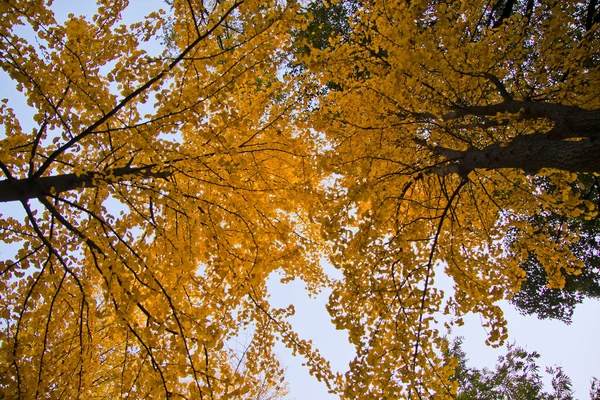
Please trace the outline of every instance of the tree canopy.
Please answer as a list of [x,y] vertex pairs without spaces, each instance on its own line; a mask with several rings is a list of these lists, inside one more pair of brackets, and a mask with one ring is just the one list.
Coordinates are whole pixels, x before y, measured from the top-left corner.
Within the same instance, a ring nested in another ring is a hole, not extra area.
[[[488,400],[519,399],[562,400],[574,400],[574,394],[570,377],[559,367],[546,367],[543,372],[538,364],[540,356],[536,351],[529,352],[513,343],[508,345],[506,354],[498,357],[498,361],[494,370],[486,368],[480,369],[468,366],[467,354],[462,349],[462,337],[454,339],[446,354],[446,358],[451,358],[458,363],[452,380],[458,384],[458,390],[455,398],[467,400],[472,399]],[[589,392],[591,400],[596,400],[599,394],[598,387],[598,379],[592,377]],[[547,375],[551,379],[552,392],[544,390],[543,375]]]
[[[558,319],[570,325],[576,305],[580,304],[585,298],[600,298],[600,262],[599,255],[600,247],[599,238],[600,222],[598,218],[587,219],[583,216],[568,218],[556,212],[543,210],[529,218],[530,224],[534,226],[548,225],[557,230],[566,226],[568,230],[576,231],[579,237],[578,241],[570,245],[576,260],[584,264],[579,275],[565,275],[565,285],[561,288],[547,288],[547,272],[539,262],[535,251],[529,253],[529,257],[519,265],[527,274],[519,291],[509,300],[523,314],[535,314],[541,319]],[[580,174],[577,181],[571,184],[572,190],[584,198],[593,202],[598,206],[600,200],[598,190],[598,177],[587,174]],[[509,246],[515,238],[519,236],[517,232],[510,232],[505,240]],[[569,265],[567,260],[561,268]],[[553,235],[559,235],[558,230]]]
[[[0,371],[0,394],[7,398],[67,397],[264,398],[285,393],[284,373],[273,349],[278,340],[304,359],[310,373],[343,398],[454,398],[456,357],[445,357],[450,345],[443,334],[440,316],[452,326],[468,313],[479,313],[489,331],[488,343],[499,346],[509,335],[498,301],[512,297],[528,277],[523,267],[533,254],[551,289],[562,288],[570,275],[579,275],[585,262],[577,251],[582,225],[596,218],[598,203],[585,196],[585,181],[600,173],[599,33],[596,1],[561,2],[539,1],[336,1],[307,6],[293,0],[173,0],[167,11],[159,10],[128,26],[121,22],[129,2],[99,0],[95,15],[56,18],[49,0],[12,0],[0,3],[0,64],[27,105],[25,114],[10,97],[0,104],[0,203],[18,205],[20,212],[1,213],[0,240],[12,249],[0,259]],[[301,279],[311,295],[326,287],[332,290],[327,309],[337,329],[346,330],[357,354],[344,375],[334,372],[308,339],[299,337],[288,320],[295,308],[274,308],[265,283],[276,273],[285,281]],[[342,279],[331,279],[321,267],[324,258],[342,273]],[[452,289],[435,285],[435,274],[445,274],[453,281]],[[241,334],[250,337],[243,351],[230,345]],[[158,54],[148,49],[160,38],[167,44]]]
[[[291,332],[284,319],[292,310],[272,310],[267,300],[266,277],[277,270],[287,279],[304,278],[311,291],[323,284],[312,227],[306,216],[312,200],[306,194],[317,178],[310,156],[314,141],[307,130],[293,128],[290,121],[299,102],[294,81],[278,78],[278,69],[290,40],[288,29],[295,21],[298,5],[262,1],[212,2],[174,1],[171,12],[155,12],[129,27],[119,22],[128,2],[99,1],[96,16],[71,16],[58,22],[46,1],[2,2],[2,66],[32,108],[33,129],[24,129],[6,99],[2,105],[1,202],[19,202],[26,216],[20,218],[2,215],[1,240],[19,247],[14,256],[1,261],[1,282],[3,327],[0,341],[1,397],[119,397],[256,398],[264,387],[283,388],[282,369],[271,350],[277,337],[308,358],[311,368],[322,369],[318,354]],[[164,26],[171,30],[172,46],[157,56],[144,51],[144,44],[161,36]],[[245,331],[253,338],[246,349],[231,348],[230,342]],[[32,39],[19,38],[19,24],[29,28]]]
[[[548,288],[562,288],[567,274],[579,274],[584,262],[576,257],[572,244],[579,241],[578,228],[570,229],[566,219],[582,217],[585,221],[596,217],[596,205],[572,187],[581,173],[597,173],[598,98],[593,88],[598,86],[598,25],[584,23],[588,14],[596,18],[596,5],[588,2],[463,2],[411,1],[406,2],[364,1],[352,16],[353,32],[330,39],[331,46],[320,51],[314,49],[305,62],[329,89],[311,116],[317,129],[325,133],[331,146],[328,166],[337,179],[338,193],[332,193],[330,209],[322,215],[322,223],[336,250],[330,260],[344,273],[344,280],[335,283],[329,310],[339,329],[347,329],[358,355],[350,367],[345,394],[351,398],[441,397],[452,390],[445,383],[450,370],[438,357],[446,345],[440,335],[437,312],[460,324],[465,313],[478,312],[489,331],[489,344],[498,345],[507,337],[506,323],[496,301],[513,296],[527,275],[520,266],[533,252],[546,274]],[[435,285],[435,273],[452,277],[452,290]],[[554,212],[565,218],[552,225],[546,217]],[[510,250],[502,239],[514,233]]]

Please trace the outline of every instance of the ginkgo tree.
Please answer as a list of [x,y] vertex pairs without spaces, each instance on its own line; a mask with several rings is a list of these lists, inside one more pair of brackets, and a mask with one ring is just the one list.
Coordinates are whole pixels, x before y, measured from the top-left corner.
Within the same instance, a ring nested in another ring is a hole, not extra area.
[[[336,30],[336,23],[326,24],[314,47],[308,34],[297,43],[311,50],[296,53],[299,61],[311,75],[321,79],[324,96],[318,99],[311,115],[315,128],[325,134],[331,147],[326,164],[333,180],[328,207],[321,215],[325,238],[334,244],[331,261],[343,274],[343,279],[335,283],[328,307],[337,328],[347,330],[358,353],[347,372],[344,393],[347,398],[452,398],[457,388],[447,380],[454,365],[439,358],[448,346],[441,334],[443,324],[461,324],[463,314],[480,313],[491,345],[500,345],[507,337],[506,322],[497,301],[512,297],[526,277],[520,265],[533,256],[546,273],[548,288],[562,288],[566,274],[579,274],[583,263],[573,252],[579,239],[577,227],[568,220],[597,218],[596,204],[586,198],[582,187],[576,186],[583,174],[600,174],[598,133],[600,129],[600,46],[597,1],[407,1],[324,1],[322,7],[335,7],[335,15],[345,8],[350,29]],[[434,282],[435,274],[451,278],[450,284]],[[319,33],[306,22],[307,31]],[[511,234],[510,249],[504,239]]]
[[[453,376],[457,361],[444,357],[450,345],[441,332],[441,312],[448,324],[460,324],[463,314],[478,312],[489,330],[489,344],[498,345],[508,336],[498,301],[517,291],[526,275],[520,265],[534,254],[554,289],[563,286],[566,274],[577,274],[582,263],[576,256],[577,228],[549,215],[585,220],[596,217],[596,206],[575,188],[583,173],[598,174],[599,80],[598,15],[596,2],[502,1],[443,2],[437,0],[334,2],[336,22],[327,23],[327,11],[290,0],[173,0],[166,11],[155,11],[137,23],[126,25],[120,22],[129,2],[99,0],[95,15],[56,18],[49,0],[11,0],[0,3],[1,66],[29,107],[17,110],[14,98],[3,99],[0,108],[0,203],[17,205],[21,212],[1,213],[0,240],[12,250],[1,259],[0,396],[7,397],[260,398],[285,392],[284,372],[273,351],[278,340],[304,359],[310,373],[343,398],[453,398],[458,391]],[[310,341],[300,338],[288,320],[295,309],[271,307],[266,284],[273,272],[287,280],[302,279],[310,293],[327,286],[333,291],[327,308],[337,328],[348,332],[357,354],[345,375],[334,373]],[[325,254],[344,278],[331,280],[319,265]],[[433,280],[441,271],[452,280],[453,293],[446,293]],[[158,56],[147,48],[161,36],[168,43]],[[241,335],[249,338],[243,350],[232,346]],[[511,232],[510,249],[502,240]]]
[[[0,118],[3,128],[0,138],[0,202],[18,204],[22,214],[2,211],[0,239],[14,250],[1,260],[0,398],[117,398],[255,398],[284,391],[283,370],[272,351],[276,338],[303,356],[316,375],[333,385],[335,378],[320,355],[294,333],[286,319],[294,309],[272,309],[267,299],[266,278],[275,270],[285,279],[302,278],[312,292],[327,282],[319,264],[319,244],[313,240],[315,228],[306,215],[313,205],[310,189],[321,181],[310,157],[317,142],[310,130],[294,127],[295,110],[304,99],[298,96],[298,80],[282,80],[281,66],[291,42],[289,30],[302,20],[295,1],[223,1],[175,0],[166,11],[156,10],[137,23],[126,25],[120,22],[128,1],[98,1],[96,14],[57,20],[49,0],[11,0],[0,3],[1,65],[29,108],[13,109],[14,99],[2,99]],[[158,56],[148,49],[166,33],[168,45]],[[250,337],[243,350],[232,345],[240,335]]]

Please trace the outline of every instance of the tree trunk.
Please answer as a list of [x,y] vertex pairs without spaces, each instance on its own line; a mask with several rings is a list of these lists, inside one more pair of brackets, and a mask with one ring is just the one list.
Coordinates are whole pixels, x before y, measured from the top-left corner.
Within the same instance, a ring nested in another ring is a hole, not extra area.
[[452,120],[469,115],[484,117],[495,116],[499,113],[519,114],[518,118],[526,120],[546,119],[555,123],[554,128],[549,131],[548,135],[556,139],[560,138],[589,137],[600,136],[600,110],[593,109],[588,110],[575,106],[571,106],[553,103],[540,102],[518,101],[511,100],[500,103],[481,106],[470,106],[458,108],[454,111],[443,116],[443,120]]
[[476,169],[491,169],[514,168],[521,169],[530,174],[534,174],[542,168],[550,168],[574,172],[600,172],[600,140],[588,138],[576,141],[553,140],[548,135],[540,134],[519,136],[503,147],[499,142],[481,149],[472,148],[465,151],[459,151],[438,147],[433,148],[433,151],[444,157],[448,158],[449,164],[434,168],[433,171],[441,175],[456,173],[463,176]]
[[[492,76],[492,81],[498,87],[505,101],[490,105],[458,107],[442,117],[445,121],[455,120],[469,115],[483,118],[503,114],[512,114],[522,120],[531,120],[544,119],[554,124],[547,132],[518,136],[508,143],[495,143],[482,149],[474,148],[463,151],[423,144],[448,161],[448,164],[432,168],[433,172],[443,175],[455,173],[465,176],[474,169],[490,169],[513,168],[521,169],[530,174],[534,174],[541,169],[550,168],[574,172],[600,172],[600,109],[583,109],[579,107],[554,103],[512,100],[500,82],[495,82]],[[492,126],[494,121],[478,124],[479,127]]]
[[118,168],[104,172],[89,172],[81,175],[71,174],[67,174],[45,177],[34,179],[29,178],[16,180],[12,180],[8,179],[0,181],[0,202],[21,201],[43,196],[56,195],[68,191],[89,187],[96,187],[100,184],[116,183],[129,180],[136,178],[167,178],[171,173],[168,171],[152,171],[157,166],[134,167],[126,167]]

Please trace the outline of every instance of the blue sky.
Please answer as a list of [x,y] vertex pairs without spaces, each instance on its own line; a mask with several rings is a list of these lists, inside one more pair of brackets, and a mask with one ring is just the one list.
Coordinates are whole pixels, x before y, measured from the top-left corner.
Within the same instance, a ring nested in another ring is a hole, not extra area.
[[[503,308],[508,322],[509,340],[531,352],[536,351],[542,355],[538,362],[543,373],[544,367],[561,366],[572,380],[576,399],[589,399],[588,392],[592,376],[600,377],[600,342],[597,337],[600,330],[600,300],[589,300],[578,306],[574,314],[572,325],[567,325],[559,321],[539,320],[534,316],[523,316],[517,313],[511,305],[505,302]],[[322,293],[315,299],[308,299],[301,283],[297,281],[284,285],[273,281],[271,285],[275,306],[283,307],[289,304],[294,304],[296,313],[291,322],[303,338],[311,338],[316,346],[330,361],[333,368],[341,372],[345,371],[354,353],[353,349],[347,341],[347,334],[334,328],[325,309],[328,293]],[[466,351],[470,366],[481,368],[485,367],[494,368],[498,356],[505,354],[506,347],[495,349],[485,345],[487,334],[478,316],[472,314],[465,317],[465,325],[454,329],[451,336],[464,336],[463,349]],[[290,386],[290,399],[334,399],[338,396],[329,395],[325,386],[309,376],[300,359],[294,359],[286,348],[280,348],[280,359],[287,367],[287,376]],[[546,386],[550,387],[550,379],[545,379]]]

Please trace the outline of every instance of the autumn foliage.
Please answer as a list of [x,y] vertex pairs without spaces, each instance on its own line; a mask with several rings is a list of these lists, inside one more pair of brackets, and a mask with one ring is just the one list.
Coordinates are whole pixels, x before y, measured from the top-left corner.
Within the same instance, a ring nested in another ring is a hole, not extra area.
[[[3,397],[117,397],[126,395],[138,398],[178,395],[194,398],[258,398],[260,389],[283,389],[282,370],[271,350],[277,337],[319,364],[318,356],[289,331],[284,318],[291,310],[272,310],[266,299],[265,279],[275,270],[285,277],[303,277],[312,289],[323,283],[313,247],[310,223],[301,228],[311,201],[301,194],[316,183],[308,132],[289,128],[295,105],[302,101],[292,89],[296,82],[276,77],[289,40],[288,30],[298,6],[263,2],[223,2],[208,10],[199,2],[175,2],[170,13],[156,12],[137,24],[126,26],[118,22],[127,2],[102,1],[95,17],[70,17],[63,23],[58,23],[45,2],[2,2],[2,65],[33,108],[33,128],[24,129],[6,101],[1,110],[5,129],[1,155],[3,200],[19,202],[26,215],[23,219],[2,218],[2,240],[20,248],[14,257],[2,261],[3,325],[0,355]],[[165,27],[172,33],[172,45],[158,56],[143,50],[144,43],[162,34]],[[30,27],[38,42],[20,39],[14,31],[20,23]],[[230,348],[231,339],[245,333],[253,338],[246,349]]]
[[[457,325],[465,313],[481,314],[492,345],[500,344],[508,335],[498,301],[510,297],[527,277],[520,264],[534,256],[547,273],[549,287],[562,288],[566,274],[578,274],[583,264],[572,251],[579,233],[554,217],[551,224],[531,224],[551,214],[586,220],[596,217],[596,205],[575,187],[584,172],[591,176],[600,172],[599,37],[595,2],[510,1],[502,2],[375,1],[337,2],[338,30],[315,29],[315,16],[296,1],[220,1],[180,0],[134,24],[121,23],[129,2],[99,0],[97,14],[57,19],[48,0],[11,0],[0,3],[1,65],[26,104],[18,110],[14,98],[2,100],[0,144],[0,239],[5,245],[0,263],[0,397],[199,398],[265,398],[285,393],[284,371],[273,350],[278,340],[303,359],[312,374],[343,398],[452,398],[457,389],[441,319]],[[288,321],[295,309],[272,307],[266,285],[272,276],[305,281],[309,294],[326,287],[333,291],[327,308],[336,327],[347,331],[357,354],[344,375],[336,373],[306,338],[299,337]],[[321,263],[324,257],[344,275],[338,281],[324,274]],[[450,277],[452,290],[436,285],[435,274]],[[243,350],[231,345],[241,334],[249,338]]]
[[[447,380],[453,366],[438,359],[447,346],[442,336],[440,313],[459,325],[464,314],[478,312],[489,333],[488,343],[496,346],[507,337],[506,323],[497,302],[517,291],[526,274],[519,264],[533,254],[547,272],[549,287],[563,287],[565,274],[577,274],[583,265],[567,244],[578,241],[578,231],[569,229],[566,218],[596,218],[595,204],[573,188],[580,172],[598,171],[599,102],[594,90],[600,82],[597,25],[582,23],[590,11],[587,2],[453,2],[419,1],[401,2],[367,1],[352,15],[353,33],[330,36],[331,47],[313,50],[307,63],[329,89],[313,119],[318,130],[325,132],[332,146],[329,164],[343,190],[331,197],[333,211],[323,216],[324,227],[337,249],[330,259],[344,274],[344,280],[335,283],[329,309],[338,328],[348,330],[358,355],[351,365],[344,394],[350,398],[441,398],[453,390]],[[436,285],[436,274],[452,278],[452,291]],[[557,212],[563,219],[545,223],[545,216]],[[509,249],[503,240],[509,233],[514,239]],[[532,225],[532,215],[542,222]]]

